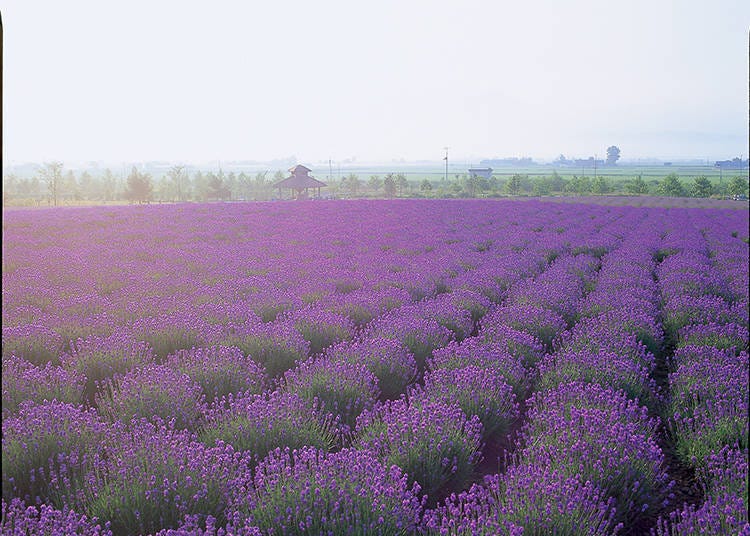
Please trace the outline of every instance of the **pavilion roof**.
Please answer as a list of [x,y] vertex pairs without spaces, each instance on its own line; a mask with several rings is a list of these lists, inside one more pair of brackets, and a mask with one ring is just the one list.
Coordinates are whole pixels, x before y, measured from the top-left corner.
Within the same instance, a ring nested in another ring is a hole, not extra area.
[[295,189],[312,188],[325,187],[327,184],[314,178],[309,176],[292,175],[273,184],[273,188],[290,188]]

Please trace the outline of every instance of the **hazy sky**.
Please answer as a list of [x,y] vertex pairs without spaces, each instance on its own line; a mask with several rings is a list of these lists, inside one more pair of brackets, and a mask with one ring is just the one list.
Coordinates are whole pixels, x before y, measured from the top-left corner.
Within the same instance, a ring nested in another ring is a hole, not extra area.
[[748,38],[750,3],[745,0],[525,1],[308,0],[192,1],[0,0],[4,32],[4,81],[3,142],[6,161],[118,161],[161,160],[195,162],[214,160],[264,160],[296,155],[302,163],[328,160],[389,161],[394,158],[441,160],[446,145],[454,158],[525,156],[544,158],[604,155],[607,145],[619,145],[623,159],[641,157],[714,159],[748,155]]

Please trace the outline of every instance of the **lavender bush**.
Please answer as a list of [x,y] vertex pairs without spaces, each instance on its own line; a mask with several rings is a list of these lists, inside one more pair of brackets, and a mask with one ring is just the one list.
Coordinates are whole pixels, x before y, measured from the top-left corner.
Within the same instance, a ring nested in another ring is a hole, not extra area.
[[235,450],[248,452],[256,461],[263,458],[273,449],[287,446],[293,449],[297,449],[307,445],[323,450],[331,450],[336,443],[335,424],[327,415],[321,412],[317,402],[311,403],[295,393],[276,391],[269,394],[229,397],[218,409],[209,414],[209,418],[199,435],[200,441],[209,447],[218,442],[231,444]]
[[168,358],[166,365],[171,368],[185,374],[193,381],[199,385],[210,402],[234,393],[247,392],[255,394],[263,392],[269,386],[269,380],[262,366],[245,356],[238,347],[216,346],[202,348],[194,348],[190,350],[180,350]]
[[347,434],[352,430],[360,413],[373,407],[380,394],[377,378],[363,365],[324,357],[311,359],[284,374],[283,390],[296,394],[311,403],[319,401],[321,411],[334,415],[342,427],[342,433]]
[[237,347],[247,356],[263,367],[271,377],[277,377],[294,366],[296,362],[305,360],[310,351],[310,343],[291,325],[283,323],[259,323],[251,321],[238,325],[234,325],[217,335],[215,339],[223,345]]
[[434,502],[453,491],[460,490],[471,478],[475,465],[480,459],[482,426],[478,416],[468,418],[458,405],[450,405],[438,400],[433,400],[420,393],[413,393],[411,397],[383,403],[371,411],[364,411],[357,420],[356,432],[353,446],[371,451],[388,466],[396,465],[405,471],[411,480],[416,481],[429,500]]
[[155,357],[150,346],[144,342],[138,342],[126,336],[118,333],[106,337],[92,336],[78,340],[71,344],[70,351],[62,356],[63,367],[81,374],[87,379],[84,389],[84,397],[86,401],[93,402],[96,393],[105,380],[118,375],[123,375],[134,368],[155,362]]
[[255,477],[255,486],[247,501],[246,509],[251,523],[260,528],[263,534],[315,535],[324,534],[365,534],[391,535],[415,533],[423,505],[417,484],[409,484],[407,476],[397,467],[384,465],[368,452],[347,449],[329,455],[307,446],[299,450],[276,449],[257,466]]
[[101,393],[96,396],[96,405],[99,411],[112,421],[120,421],[127,422],[135,418],[160,419],[167,422],[173,421],[178,428],[196,430],[203,420],[207,407],[201,387],[187,375],[166,365],[147,365],[141,368],[134,369],[121,377],[116,377],[107,381]]
[[327,349],[326,356],[331,360],[342,360],[350,363],[364,365],[377,379],[381,400],[394,399],[405,393],[408,386],[417,378],[417,365],[412,353],[397,340],[385,338],[365,338],[340,343]]
[[32,401],[38,403],[48,400],[55,400],[68,403],[77,404],[83,401],[87,379],[83,374],[49,363],[43,366],[36,366],[24,359],[13,355],[2,358],[2,411],[3,419],[15,414],[21,404],[26,401]]
[[107,523],[103,525],[95,518],[89,519],[84,515],[79,514],[72,510],[59,510],[47,504],[33,505],[27,505],[21,500],[16,498],[6,503],[5,499],[2,500],[2,521],[0,521],[0,530],[3,534],[14,535],[43,535],[114,536]]
[[84,475],[93,461],[93,457],[107,433],[107,428],[93,409],[86,410],[81,407],[57,401],[45,401],[40,404],[29,402],[23,403],[17,416],[2,419],[2,468],[3,498],[10,502],[15,496],[31,502],[57,499],[51,486],[52,478],[64,468],[64,477],[73,485],[81,485]]

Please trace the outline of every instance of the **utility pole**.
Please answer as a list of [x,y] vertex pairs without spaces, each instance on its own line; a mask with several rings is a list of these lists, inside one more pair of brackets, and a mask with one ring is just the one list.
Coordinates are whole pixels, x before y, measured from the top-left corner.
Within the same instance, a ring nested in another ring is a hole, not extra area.
[[445,158],[444,156],[445,164],[445,181],[447,184],[448,178],[448,151],[449,147],[444,147],[445,153]]
[[332,172],[332,162],[330,158],[329,159],[329,179],[330,181],[333,177]]

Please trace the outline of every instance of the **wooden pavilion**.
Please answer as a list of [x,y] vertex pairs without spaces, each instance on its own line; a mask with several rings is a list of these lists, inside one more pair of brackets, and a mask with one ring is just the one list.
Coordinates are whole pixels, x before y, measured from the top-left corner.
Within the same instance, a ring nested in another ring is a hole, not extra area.
[[317,196],[320,197],[320,188],[327,186],[327,184],[312,177],[309,174],[311,170],[303,165],[297,165],[289,169],[291,175],[273,184],[273,188],[278,188],[280,199],[282,196],[282,188],[289,189],[294,192],[293,197],[296,199],[305,199],[309,197],[308,192],[309,188],[317,188]]

